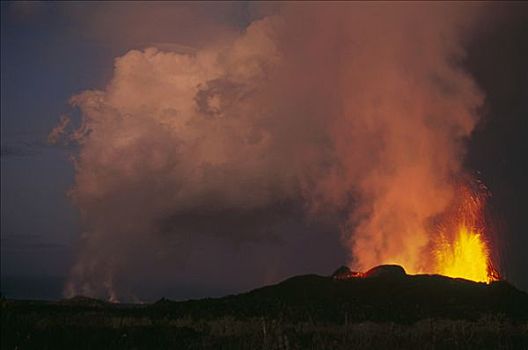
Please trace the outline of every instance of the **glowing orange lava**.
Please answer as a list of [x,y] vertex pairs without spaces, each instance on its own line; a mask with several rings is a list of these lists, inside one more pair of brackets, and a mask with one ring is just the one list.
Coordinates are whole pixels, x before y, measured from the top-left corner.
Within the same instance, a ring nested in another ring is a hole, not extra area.
[[463,278],[479,282],[490,282],[494,280],[493,275],[490,271],[490,254],[486,243],[483,239],[482,234],[463,225],[459,229],[454,241],[450,242],[442,235],[438,246],[435,251],[436,269],[439,274],[450,277]]
[[[436,274],[454,278],[461,278],[478,282],[490,283],[501,278],[494,262],[498,257],[497,252],[493,250],[494,232],[485,208],[486,202],[490,194],[486,187],[478,180],[467,177],[456,184],[455,196],[446,210],[441,214],[432,218],[423,230],[427,234],[417,235],[419,237],[427,236],[429,241],[424,244],[417,256],[396,253],[393,257],[386,253],[381,260],[375,262],[380,265],[401,265],[409,274]],[[348,270],[338,272],[334,279],[345,279],[367,277],[365,272],[352,272]],[[408,237],[412,239],[413,235],[409,233]]]
[[483,207],[485,200],[485,196],[481,194],[472,192],[467,188],[460,188],[460,203],[456,210],[451,217],[451,224],[445,226],[440,233],[434,249],[435,273],[451,277],[462,278],[479,282],[490,282],[498,279],[498,274],[493,266],[491,257],[489,244],[485,237],[484,232],[485,225],[483,215]]

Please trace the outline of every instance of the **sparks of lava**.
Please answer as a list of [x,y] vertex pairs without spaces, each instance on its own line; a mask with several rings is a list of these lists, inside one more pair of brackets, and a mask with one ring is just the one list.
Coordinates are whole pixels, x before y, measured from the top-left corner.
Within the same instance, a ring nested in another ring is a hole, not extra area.
[[467,187],[461,187],[459,204],[450,216],[449,222],[441,227],[439,237],[435,243],[434,253],[435,265],[435,273],[450,277],[461,278],[481,282],[489,282],[500,279],[493,265],[491,256],[489,243],[486,239],[485,233],[484,206],[487,195],[477,191],[472,191]]

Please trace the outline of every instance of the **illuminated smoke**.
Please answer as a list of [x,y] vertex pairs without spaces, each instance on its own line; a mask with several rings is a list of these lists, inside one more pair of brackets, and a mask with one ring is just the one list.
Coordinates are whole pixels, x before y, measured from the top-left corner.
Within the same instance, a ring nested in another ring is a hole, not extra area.
[[[473,5],[356,3],[327,6],[320,4],[294,4],[282,6],[275,15],[254,21],[235,39],[225,39],[185,54],[153,49],[133,50],[116,59],[112,80],[104,90],[85,91],[71,99],[71,103],[82,111],[82,125],[67,137],[81,146],[76,161],[76,180],[70,196],[81,211],[83,230],[78,259],[72,271],[67,294],[106,295],[114,300],[124,293],[116,281],[130,272],[134,262],[143,261],[164,248],[163,233],[168,224],[171,235],[207,233],[210,229],[225,238],[254,235],[259,230],[215,227],[224,224],[236,225],[236,221],[225,220],[225,213],[259,213],[288,200],[303,200],[313,216],[327,210],[350,211],[342,225],[345,244],[350,248],[352,265],[361,270],[382,263],[402,263],[409,272],[424,270],[422,251],[432,241],[426,228],[430,220],[445,210],[454,194],[453,179],[460,173],[464,139],[469,136],[476,122],[475,110],[483,100],[472,80],[459,65],[463,58],[462,41],[477,12]],[[211,227],[183,222],[210,211]],[[68,124],[64,119],[49,138],[55,142]]]
[[470,25],[471,9],[457,7],[412,5],[377,6],[372,4],[361,4],[349,11],[329,10],[299,16],[313,25],[308,27],[301,22],[296,30],[303,33],[299,46],[311,66],[301,68],[306,72],[321,71],[314,85],[322,92],[332,88],[338,105],[328,127],[334,147],[334,163],[321,178],[314,196],[319,207],[346,205],[352,193],[355,202],[344,229],[346,244],[351,248],[351,266],[361,271],[382,263],[402,264],[411,273],[427,271],[431,263],[423,253],[431,241],[429,226],[431,220],[444,211],[454,196],[453,182],[461,173],[463,142],[470,134],[477,120],[475,110],[483,101],[471,78],[458,66],[463,58],[460,29]]

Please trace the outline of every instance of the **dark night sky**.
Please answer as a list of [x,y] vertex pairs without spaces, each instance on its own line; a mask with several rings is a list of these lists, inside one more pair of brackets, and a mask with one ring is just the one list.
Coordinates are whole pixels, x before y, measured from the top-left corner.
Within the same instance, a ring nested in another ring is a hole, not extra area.
[[482,28],[468,45],[467,67],[487,96],[482,111],[483,116],[470,141],[467,157],[467,165],[480,173],[481,178],[490,189],[493,195],[489,204],[497,218],[501,245],[501,257],[504,274],[525,290],[528,286],[528,261],[525,252],[528,247],[528,227],[526,223],[526,215],[528,211],[528,167],[527,158],[528,142],[526,137],[528,131],[528,14],[526,5],[518,3],[514,6],[498,5],[489,26]]
[[[183,20],[175,28],[146,31],[142,34],[133,35],[117,30],[111,35],[105,35],[89,24],[91,11],[88,5],[65,6],[58,3],[38,3],[30,4],[1,2],[1,286],[3,295],[24,298],[59,298],[68,271],[73,263],[80,230],[77,212],[65,195],[73,184],[74,174],[67,147],[48,145],[45,139],[61,114],[72,111],[67,99],[85,89],[103,88],[111,75],[114,58],[133,48],[141,48],[150,43],[175,43],[187,46],[208,41],[212,29],[193,30],[198,22],[215,22],[213,28],[225,28],[226,32],[243,28],[260,13],[246,3],[197,5],[193,22]],[[521,289],[528,290],[528,224],[527,158],[528,140],[528,6],[519,4],[495,4],[493,13],[466,43],[467,57],[463,65],[486,95],[481,120],[469,142],[465,165],[477,173],[493,194],[490,205],[497,220],[502,270],[505,276]],[[242,221],[253,222],[251,215],[263,216],[279,232],[291,232],[274,240],[242,242],[231,245],[214,236],[204,236],[188,242],[188,260],[180,265],[182,279],[143,293],[146,299],[164,296],[181,298],[220,295],[252,288],[296,274],[309,273],[330,274],[333,269],[346,262],[347,253],[340,243],[336,223],[307,222],[297,202],[262,213],[250,213]],[[205,281],[199,277],[220,260],[225,264],[213,277]],[[236,212],[232,217],[222,214],[229,226],[238,219]],[[204,217],[190,217],[189,222],[208,220]],[[161,19],[162,24],[171,24],[171,20]]]

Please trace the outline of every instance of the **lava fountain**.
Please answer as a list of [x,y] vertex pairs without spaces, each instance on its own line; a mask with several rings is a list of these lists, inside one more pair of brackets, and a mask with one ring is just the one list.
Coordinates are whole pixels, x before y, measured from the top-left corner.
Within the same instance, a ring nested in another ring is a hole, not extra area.
[[490,282],[499,279],[499,275],[493,264],[489,241],[486,236],[486,226],[484,214],[484,208],[488,193],[484,186],[480,183],[479,190],[473,192],[468,186],[460,186],[458,190],[458,202],[453,211],[446,216],[443,224],[439,226],[437,238],[434,242],[433,253],[434,257],[433,272],[450,277],[462,278],[479,282]]
[[[377,261],[370,261],[378,265],[390,266],[399,265],[412,274],[437,274],[449,277],[488,283],[501,279],[493,261],[496,256],[492,250],[491,231],[485,209],[486,201],[490,195],[488,189],[481,183],[465,176],[464,181],[457,182],[454,186],[455,195],[447,209],[441,214],[430,219],[428,224],[423,228],[425,235],[416,235],[420,237],[427,236],[429,241],[417,252],[418,256],[404,255],[395,255],[394,250],[387,250],[387,245],[378,248],[386,254],[379,254]],[[338,273],[340,278],[365,277],[368,273],[362,272],[352,272],[347,269],[346,274],[342,271]],[[413,240],[415,236],[407,235],[408,240]]]
[[458,277],[481,282],[488,282],[493,279],[489,269],[490,264],[489,249],[485,240],[483,239],[482,234],[464,225],[461,225],[453,242],[448,241],[443,234],[441,237],[440,242],[435,251],[435,256],[437,267],[437,273],[451,277]]

